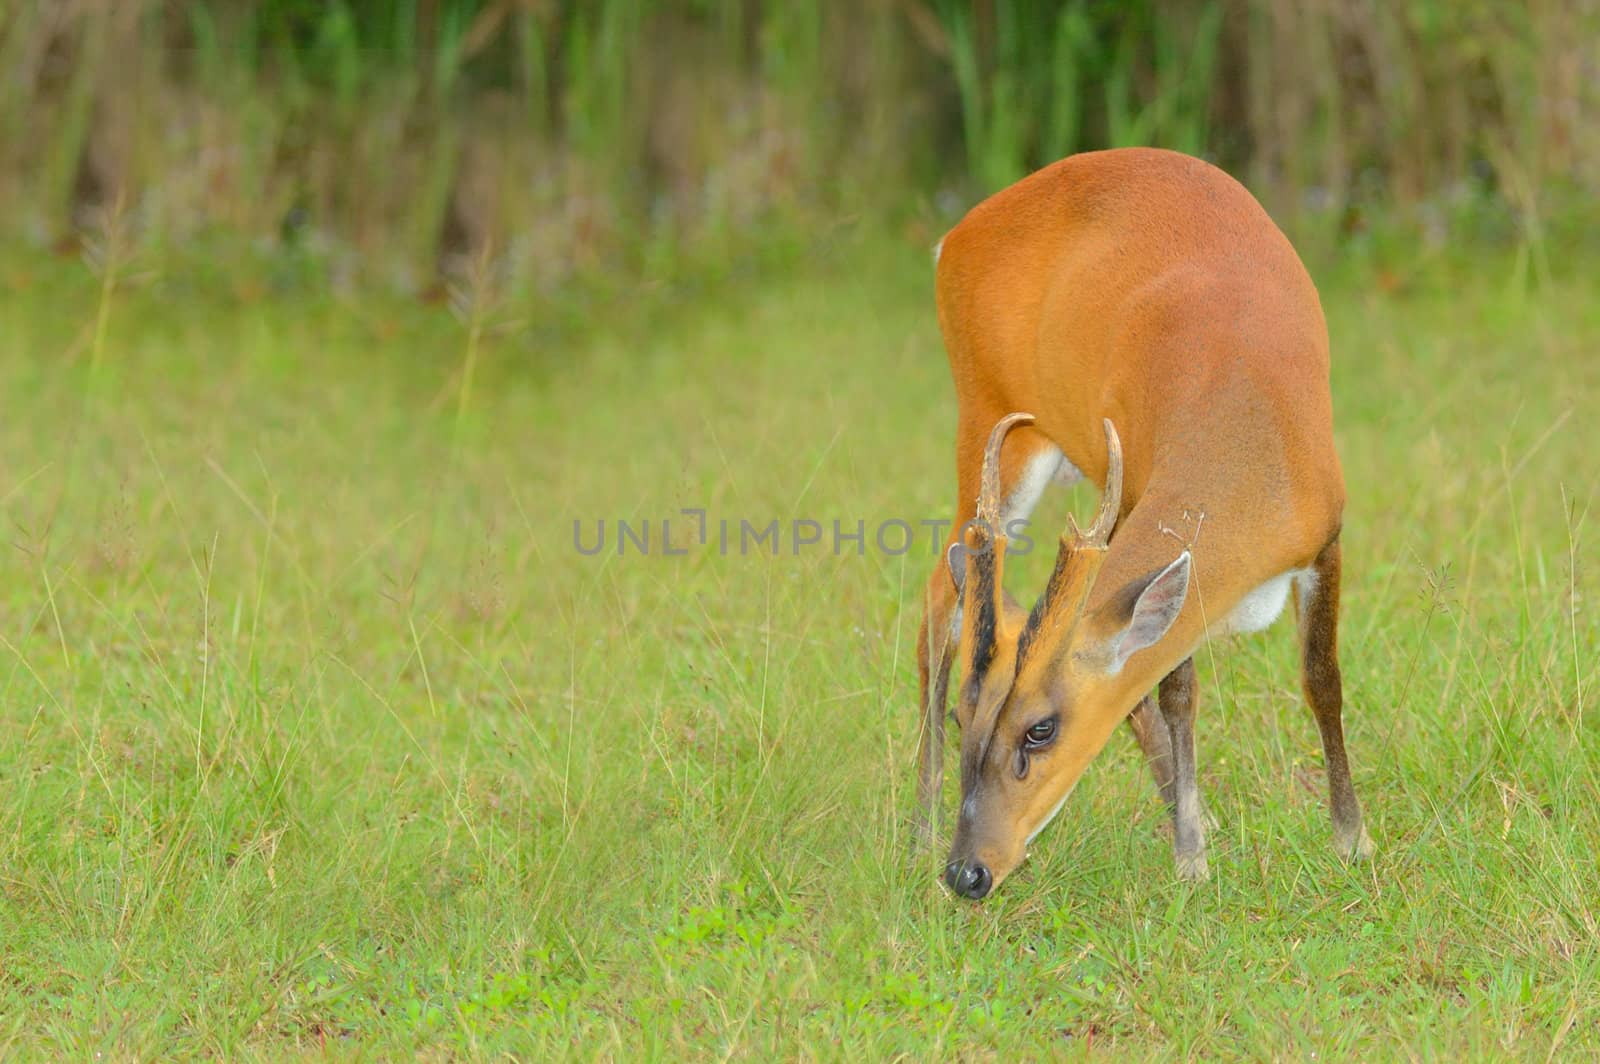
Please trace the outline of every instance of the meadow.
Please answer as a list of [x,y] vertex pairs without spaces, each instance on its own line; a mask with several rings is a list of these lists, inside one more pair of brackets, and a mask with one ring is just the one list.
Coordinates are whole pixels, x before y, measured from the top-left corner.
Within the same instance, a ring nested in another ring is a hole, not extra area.
[[[131,259],[108,270],[18,252],[0,266],[0,1055],[26,1057],[522,1056],[529,1059],[1192,1056],[1231,1058],[1591,1058],[1600,1048],[1600,556],[1592,510],[1600,498],[1600,314],[1589,256],[1553,254],[1535,270],[1515,249],[1484,246],[1382,266],[1332,257],[1313,263],[1331,326],[1337,436],[1349,486],[1342,641],[1350,754],[1377,857],[1348,867],[1332,853],[1316,732],[1301,699],[1289,625],[1211,648],[1201,656],[1201,788],[1216,818],[1208,883],[1176,881],[1165,814],[1130,739],[1118,733],[1020,871],[982,906],[955,901],[935,878],[942,856],[909,852],[916,736],[915,632],[931,542],[894,554],[872,542],[882,521],[945,518],[952,505],[954,400],[934,320],[927,244],[848,225],[813,250],[702,285],[618,287],[554,327],[506,302],[461,317],[380,294],[332,294],[253,265],[199,272]],[[720,549],[721,520],[782,525],[780,549]],[[1043,542],[1093,495],[1051,495],[1034,518]],[[1009,572],[1019,595],[1041,586],[1051,559],[1039,549]],[[652,526],[651,551],[617,550],[616,521]],[[793,521],[819,521],[823,541],[794,550]],[[713,532],[702,545],[683,508],[705,509]],[[869,537],[835,551],[832,522]]]

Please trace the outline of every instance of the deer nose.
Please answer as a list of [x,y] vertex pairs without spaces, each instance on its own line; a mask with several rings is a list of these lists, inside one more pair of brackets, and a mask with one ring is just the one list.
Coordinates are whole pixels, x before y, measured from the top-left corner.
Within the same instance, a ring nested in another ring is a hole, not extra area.
[[976,862],[969,863],[959,860],[949,862],[945,870],[945,881],[951,890],[963,897],[973,900],[980,900],[988,894],[993,882],[990,870],[983,864]]

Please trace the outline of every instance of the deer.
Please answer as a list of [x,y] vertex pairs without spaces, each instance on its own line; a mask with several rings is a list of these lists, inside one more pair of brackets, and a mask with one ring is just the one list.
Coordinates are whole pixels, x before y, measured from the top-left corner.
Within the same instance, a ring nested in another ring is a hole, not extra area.
[[[1193,658],[1208,640],[1268,628],[1292,597],[1298,626],[1302,690],[1321,735],[1335,850],[1350,862],[1372,855],[1345,749],[1337,642],[1345,487],[1334,442],[1327,327],[1314,283],[1289,241],[1247,189],[1219,168],[1181,152],[1129,147],[1074,155],[1035,172],[974,206],[934,249],[937,315],[957,395],[956,510],[947,542],[926,585],[918,651],[920,702],[917,839],[930,845],[937,834],[950,677],[960,667],[953,717],[960,729],[960,805],[942,879],[957,896],[981,901],[1015,870],[1120,723],[1126,720],[1171,815],[1177,876],[1186,882],[1207,879],[1206,815],[1198,792],[1194,727],[1200,692]],[[1068,520],[1047,585],[1027,612],[1002,586],[1007,544],[1050,484],[1069,486],[1086,478],[1103,489],[1095,518],[1085,530]]]

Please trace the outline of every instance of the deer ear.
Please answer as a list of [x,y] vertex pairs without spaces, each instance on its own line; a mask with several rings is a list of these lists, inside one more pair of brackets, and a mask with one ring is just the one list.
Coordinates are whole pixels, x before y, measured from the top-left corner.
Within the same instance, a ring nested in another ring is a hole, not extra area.
[[956,589],[958,593],[963,591],[966,571],[967,555],[966,548],[960,543],[952,543],[946,551],[946,563]]
[[1111,633],[1105,642],[1106,670],[1111,675],[1118,673],[1131,655],[1156,643],[1166,634],[1181,612],[1189,586],[1192,562],[1190,552],[1184,551],[1176,560],[1148,577],[1133,581],[1103,608],[1111,615],[1105,618]]

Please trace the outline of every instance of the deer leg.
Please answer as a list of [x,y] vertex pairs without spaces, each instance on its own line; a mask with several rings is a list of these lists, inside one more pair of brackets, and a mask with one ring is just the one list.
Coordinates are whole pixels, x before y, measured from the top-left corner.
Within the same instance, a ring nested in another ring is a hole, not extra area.
[[1127,719],[1127,723],[1142,751],[1163,801],[1171,814],[1175,814],[1176,802],[1174,768],[1170,733],[1165,721],[1159,717],[1152,698],[1146,695],[1134,708]]
[[1337,632],[1341,571],[1341,549],[1337,539],[1324,548],[1313,565],[1311,576],[1296,583],[1296,601],[1302,647],[1302,676],[1304,692],[1319,729],[1324,754],[1335,847],[1340,856],[1350,861],[1369,858],[1374,847],[1364,828],[1360,806],[1353,789],[1342,730],[1342,682],[1337,656]]
[[943,779],[945,721],[949,678],[955,653],[955,586],[942,560],[931,575],[925,594],[924,615],[919,635],[918,656],[921,709],[918,754],[918,809],[913,839],[919,847],[932,848],[937,834],[937,814]]
[[1188,881],[1204,880],[1209,875],[1205,849],[1205,830],[1198,788],[1193,726],[1199,696],[1192,656],[1175,668],[1159,685],[1159,705],[1168,728],[1174,767],[1174,848],[1179,878]]

